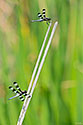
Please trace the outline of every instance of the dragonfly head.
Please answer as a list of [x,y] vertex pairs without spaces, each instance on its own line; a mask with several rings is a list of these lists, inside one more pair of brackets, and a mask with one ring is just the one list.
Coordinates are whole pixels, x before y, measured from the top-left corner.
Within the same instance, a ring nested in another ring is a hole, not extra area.
[[27,93],[26,89],[24,92],[25,93]]
[[52,20],[50,19],[52,18],[48,18],[48,21]]
[[50,21],[52,19],[47,17],[43,19],[45,20],[43,21]]

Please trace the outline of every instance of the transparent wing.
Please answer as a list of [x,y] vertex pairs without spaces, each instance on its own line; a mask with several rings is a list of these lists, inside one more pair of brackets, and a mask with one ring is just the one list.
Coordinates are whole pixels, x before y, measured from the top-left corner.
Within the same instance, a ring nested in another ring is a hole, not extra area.
[[19,98],[22,102],[23,101],[25,100],[22,94],[21,96],[20,94]]
[[22,91],[17,83],[18,82],[13,82],[13,84],[16,88],[18,90],[22,93]]
[[45,16],[46,10],[44,9],[43,8],[42,13],[43,17],[46,18],[46,14]]
[[11,86],[9,86],[9,89],[16,94],[20,94],[20,92],[19,92]]
[[40,19],[43,19],[43,17],[41,13],[39,13],[37,14]]

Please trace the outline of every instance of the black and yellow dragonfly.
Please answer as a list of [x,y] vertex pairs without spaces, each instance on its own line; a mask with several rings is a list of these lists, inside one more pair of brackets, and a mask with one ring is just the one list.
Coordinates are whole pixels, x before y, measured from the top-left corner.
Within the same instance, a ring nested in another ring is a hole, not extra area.
[[[26,96],[28,96],[29,99],[31,96],[27,92],[26,90],[25,91],[22,91],[17,83],[17,82],[13,82],[13,86],[9,86],[9,89],[16,94],[16,95],[8,99],[9,100],[13,99],[13,98],[19,97],[19,98],[21,101],[24,101]],[[13,87],[14,86],[14,87]]]
[[50,23],[51,19],[52,18],[46,17],[45,12],[46,14],[46,10],[44,9],[42,9],[42,14],[40,13],[37,14],[40,19],[36,20],[32,20],[32,22],[41,22],[46,21],[47,24]]

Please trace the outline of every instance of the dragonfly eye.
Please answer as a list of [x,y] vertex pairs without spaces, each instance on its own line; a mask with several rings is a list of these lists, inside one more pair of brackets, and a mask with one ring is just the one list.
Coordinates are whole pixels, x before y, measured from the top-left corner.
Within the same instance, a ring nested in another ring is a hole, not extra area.
[[27,93],[26,89],[24,92]]

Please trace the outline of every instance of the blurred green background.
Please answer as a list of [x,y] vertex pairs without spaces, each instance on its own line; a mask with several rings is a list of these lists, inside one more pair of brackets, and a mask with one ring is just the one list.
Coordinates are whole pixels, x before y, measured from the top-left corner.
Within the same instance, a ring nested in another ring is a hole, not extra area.
[[29,84],[34,67],[45,35],[48,26],[45,22],[39,23],[31,23],[31,19],[37,19],[37,12],[41,12],[42,8],[46,8],[46,14],[52,18],[53,22],[57,20],[59,23],[50,48],[41,72],[31,101],[24,120],[22,125],[83,125],[83,0],[32,0],[34,1],[26,0],[0,0],[0,125],[14,125],[17,123],[18,119],[23,103],[19,99],[15,99],[8,101],[9,97],[13,96],[13,93],[9,91],[8,86],[12,84],[12,82],[17,81],[20,86],[23,90],[28,89]]

